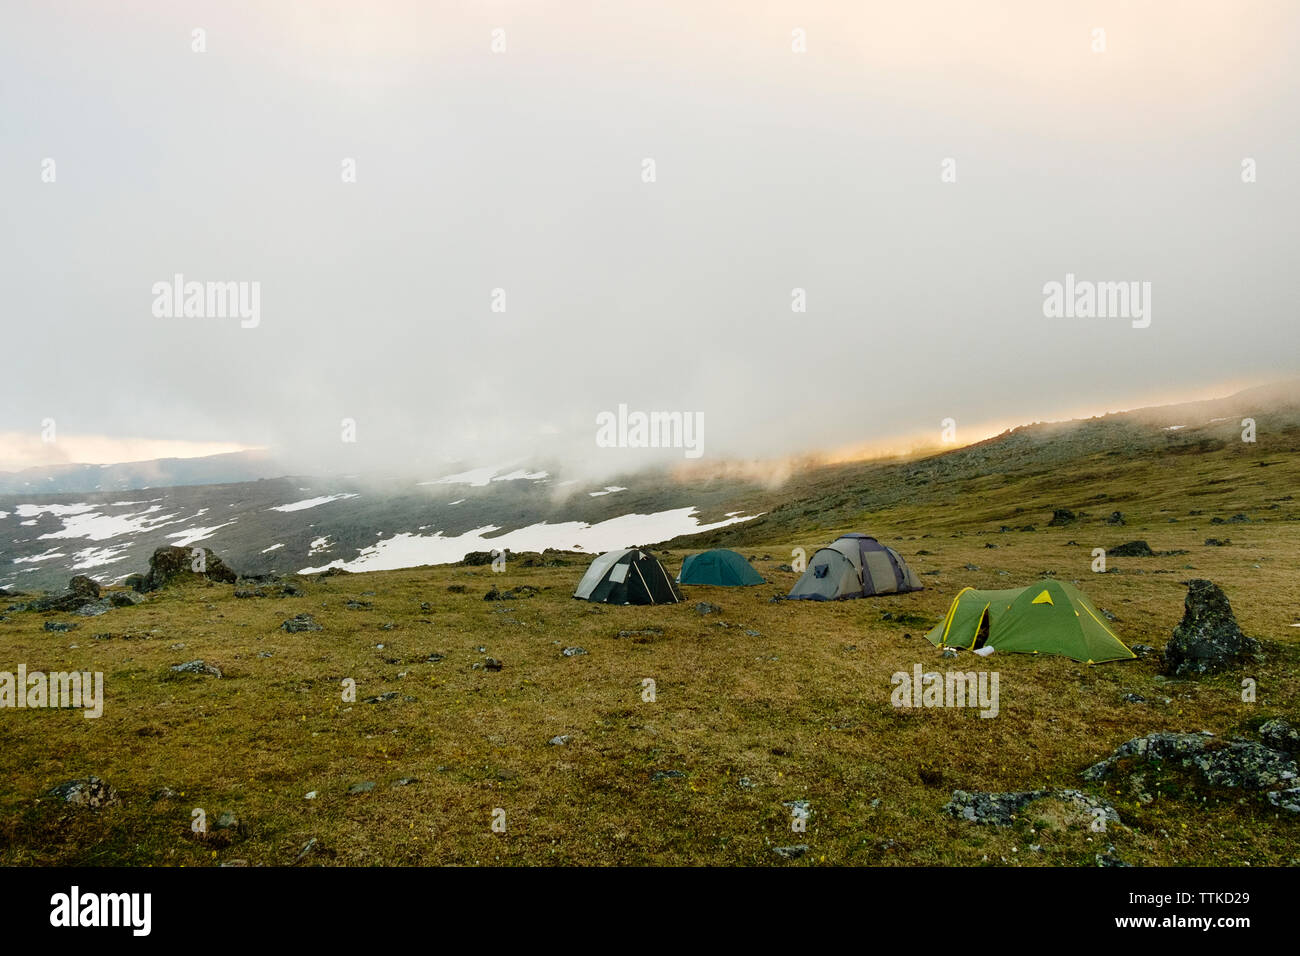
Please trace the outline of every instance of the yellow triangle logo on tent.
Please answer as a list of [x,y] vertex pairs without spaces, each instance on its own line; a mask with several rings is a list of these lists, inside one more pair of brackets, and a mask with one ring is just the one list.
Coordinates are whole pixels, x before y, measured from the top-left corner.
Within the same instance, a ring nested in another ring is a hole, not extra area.
[[1050,604],[1054,606],[1054,603],[1049,593],[1046,589],[1033,599],[1032,604]]

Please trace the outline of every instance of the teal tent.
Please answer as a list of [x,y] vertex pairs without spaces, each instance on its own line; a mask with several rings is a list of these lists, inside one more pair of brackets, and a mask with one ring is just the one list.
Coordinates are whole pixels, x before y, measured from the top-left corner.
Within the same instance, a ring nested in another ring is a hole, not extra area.
[[680,584],[726,586],[748,586],[762,584],[764,580],[742,555],[730,550],[716,549],[689,556],[684,560],[678,579]]

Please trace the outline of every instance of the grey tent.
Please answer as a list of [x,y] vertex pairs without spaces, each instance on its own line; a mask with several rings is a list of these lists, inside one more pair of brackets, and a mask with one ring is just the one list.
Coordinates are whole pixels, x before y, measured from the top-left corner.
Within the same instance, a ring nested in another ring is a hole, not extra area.
[[923,586],[918,578],[894,550],[865,535],[853,533],[841,536],[828,546],[815,552],[806,570],[788,596],[789,599],[828,600],[864,597],[921,590]]
[[659,561],[645,551],[638,549],[625,549],[605,553],[594,559],[575,590],[573,597],[600,603],[647,605],[681,602],[682,595]]

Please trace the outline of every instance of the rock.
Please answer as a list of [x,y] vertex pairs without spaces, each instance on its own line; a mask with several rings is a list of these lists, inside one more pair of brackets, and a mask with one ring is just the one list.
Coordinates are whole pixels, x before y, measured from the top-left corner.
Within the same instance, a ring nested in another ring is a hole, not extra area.
[[133,606],[142,602],[145,599],[139,594],[134,591],[124,591],[117,590],[108,593],[108,601],[112,607],[124,607]]
[[399,692],[391,691],[376,696],[365,699],[363,703],[374,704],[395,700],[400,696]]
[[563,734],[552,737],[548,742],[548,746],[565,746],[570,742],[571,736],[567,734]]
[[805,844],[799,844],[797,845],[774,847],[773,852],[780,857],[784,859],[797,859],[805,855],[810,851],[810,847]]
[[942,654],[942,658],[956,658],[958,655],[957,650],[954,648],[948,647],[950,648],[945,648]]
[[1075,513],[1068,509],[1055,509],[1052,518],[1048,523],[1048,527],[1056,527],[1065,526],[1071,524],[1077,520]]
[[394,788],[412,785],[419,782],[419,778],[409,777],[401,777],[393,781],[392,785]]
[[67,632],[75,629],[78,625],[74,623],[47,621],[43,625],[43,630],[47,632]]
[[747,776],[741,776],[738,781],[738,786],[743,789],[756,789],[757,785]]
[[683,772],[675,770],[669,770],[667,771],[656,771],[652,773],[650,778],[652,782],[659,782],[668,779],[682,778],[686,775]]
[[[460,563],[462,566],[481,566],[490,565],[494,559],[494,554],[490,551],[474,551],[466,554]],[[508,550],[504,553],[508,555]]]
[[68,592],[60,594],[48,594],[44,595],[24,604],[15,605],[14,610],[20,610],[46,612],[50,611],[71,612],[84,605],[86,601],[84,596]]
[[782,572],[793,573],[794,571],[792,566],[788,564],[782,564],[777,567],[777,570]]
[[351,796],[370,792],[375,788],[376,784],[372,781],[360,782],[349,787],[348,792]]
[[1197,579],[1188,582],[1184,616],[1165,649],[1165,672],[1172,676],[1205,675],[1243,664],[1255,657],[1260,647],[1259,642],[1242,634],[1224,592],[1209,580]]
[[121,797],[115,789],[97,776],[68,781],[53,788],[48,793],[68,804],[94,810],[121,803]]
[[68,591],[73,594],[79,595],[86,600],[98,600],[101,595],[100,586],[95,580],[85,575],[77,575],[69,580]]
[[1300,787],[1278,791],[1270,792],[1267,797],[1273,805],[1290,812],[1300,814]]
[[219,678],[223,676],[221,670],[213,665],[209,665],[199,658],[179,665],[175,665],[170,668],[174,673],[197,674],[213,676]]
[[723,612],[721,607],[708,602],[700,602],[695,605],[695,612],[702,616],[707,616],[713,614],[719,614]]
[[292,633],[323,630],[323,627],[317,623],[311,615],[306,613],[301,613],[291,618],[284,621],[281,626],[284,631]]
[[1207,538],[1205,541],[1205,546],[1218,547],[1223,547],[1228,545],[1232,542],[1228,539]]
[[344,575],[353,573],[343,568],[335,566],[327,569],[317,576],[317,580],[321,580],[340,575]]
[[1261,739],[1267,746],[1277,750],[1295,755],[1300,755],[1300,729],[1283,719],[1271,719],[1260,726],[1258,732]]
[[483,601],[497,601],[502,600],[502,595],[495,586],[492,586],[484,596]]
[[[156,549],[150,558],[148,572],[131,583],[135,590],[141,593],[151,592],[190,579],[204,578],[210,581],[235,584],[239,576],[208,548],[198,549],[170,546]],[[192,555],[192,550],[202,550],[202,572],[195,572],[194,567],[196,557]]]
[[1130,867],[1133,865],[1123,861],[1112,851],[1108,851],[1106,854],[1095,854],[1096,863],[1100,867]]
[[308,792],[304,795],[304,799],[308,800],[312,800],[317,799],[318,795],[317,791],[313,790]]
[[1253,741],[1233,740],[1224,746],[1192,757],[1190,761],[1210,786],[1255,790],[1265,790],[1287,783],[1294,785],[1300,775],[1300,767],[1284,753]]
[[1157,732],[1144,737],[1130,739],[1114,750],[1110,756],[1084,770],[1081,775],[1085,780],[1096,781],[1103,779],[1111,773],[1119,761],[1127,757],[1164,760],[1169,759],[1180,760],[1189,755],[1203,751],[1210,735],[1206,733],[1179,733]]
[[579,646],[563,647],[562,654],[566,657],[571,657],[585,655],[588,653],[585,649]]
[[483,667],[487,670],[494,671],[500,671],[504,666],[502,662],[492,657],[487,657],[483,663]]
[[807,820],[812,816],[812,810],[810,802],[806,800],[793,800],[789,801],[783,801],[782,805],[790,809],[792,817]]
[[1157,653],[1155,648],[1146,644],[1138,643],[1130,646],[1130,650],[1137,655],[1137,659],[1145,659]]
[[108,612],[113,606],[105,599],[85,604],[76,609],[75,613],[80,616],[89,617],[97,616]]
[[1181,768],[1197,772],[1208,785],[1241,789],[1265,790],[1297,779],[1300,769],[1286,754],[1256,742],[1237,739],[1222,744],[1206,733],[1181,733],[1157,732],[1122,743],[1110,756],[1084,770],[1081,775],[1086,780],[1099,781],[1112,775],[1127,758],[1139,763],[1166,761]]
[[314,836],[304,845],[295,859],[295,863],[301,862],[319,846],[318,840]]
[[233,813],[227,812],[223,812],[218,817],[213,826],[213,830],[241,830],[243,829],[239,820]]
[[1121,823],[1115,808],[1080,790],[1066,789],[996,793],[953,791],[952,797],[943,809],[952,816],[975,823],[1011,827],[1017,814],[1029,804],[1042,799],[1053,799],[1063,801],[1078,811],[1083,818],[1090,821],[1099,818],[1098,810],[1108,823]]
[[1152,557],[1156,555],[1145,540],[1134,540],[1106,550],[1107,557]]
[[1122,699],[1124,702],[1133,703],[1147,703],[1147,698],[1135,693],[1126,693]]
[[1114,511],[1111,515],[1107,517],[1106,522],[1111,525],[1125,525],[1126,523],[1125,519],[1122,513],[1118,511]]

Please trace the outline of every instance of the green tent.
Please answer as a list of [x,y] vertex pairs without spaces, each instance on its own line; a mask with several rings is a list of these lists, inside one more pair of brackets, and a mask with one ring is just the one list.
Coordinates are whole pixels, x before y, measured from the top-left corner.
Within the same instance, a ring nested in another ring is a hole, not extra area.
[[988,646],[1005,653],[1037,653],[1063,656],[1091,664],[1137,657],[1109,628],[1097,610],[1079,590],[1069,583],[1047,579],[1021,589],[979,591],[971,588],[963,589],[955,598],[944,620],[926,636],[935,646],[971,649]]
[[680,584],[727,586],[747,586],[761,584],[765,581],[741,554],[722,548],[688,556],[684,561],[677,579]]

